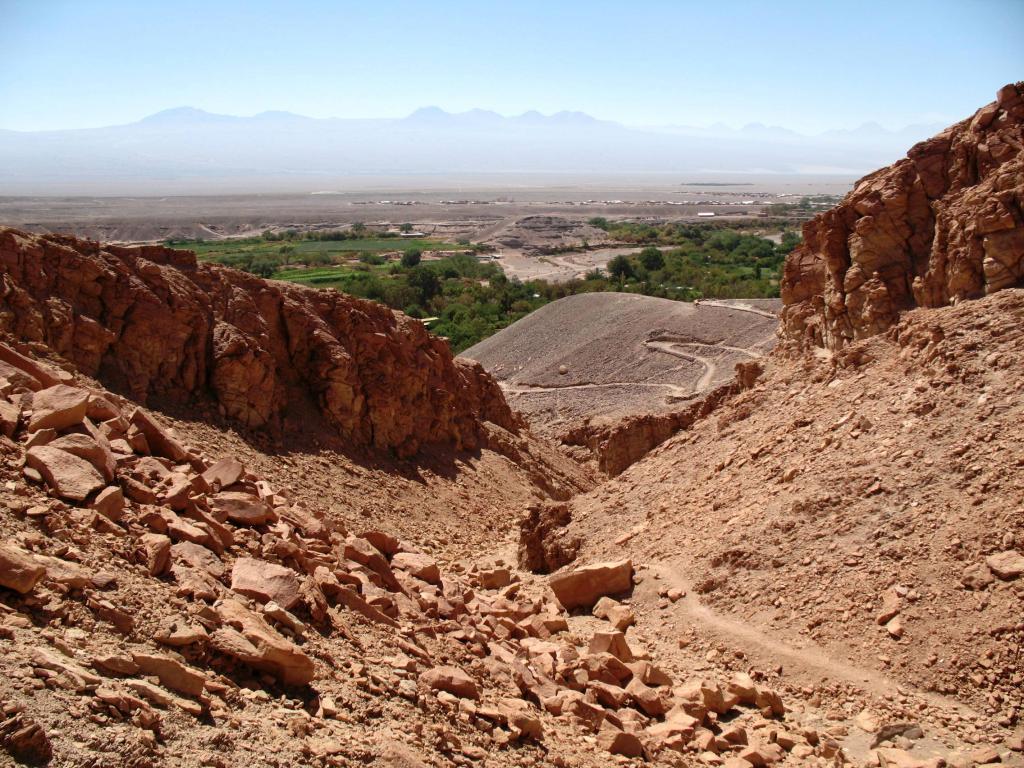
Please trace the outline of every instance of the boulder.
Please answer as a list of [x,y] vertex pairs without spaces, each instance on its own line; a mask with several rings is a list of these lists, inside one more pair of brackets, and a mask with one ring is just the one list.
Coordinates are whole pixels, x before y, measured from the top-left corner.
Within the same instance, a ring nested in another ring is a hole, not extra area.
[[0,720],[0,746],[18,763],[26,765],[48,765],[53,757],[52,745],[45,730],[40,724],[22,711]]
[[504,718],[515,739],[522,739],[526,738],[541,739],[543,735],[543,725],[528,702],[515,698],[502,698],[496,708],[500,716]]
[[487,589],[500,589],[508,586],[511,582],[511,573],[508,568],[499,567],[480,570],[476,575],[477,580],[482,588]]
[[634,677],[627,685],[625,690],[632,698],[637,707],[649,716],[659,716],[664,714],[672,708],[670,698],[665,688],[654,688],[646,685],[640,680]]
[[197,696],[203,693],[206,679],[201,673],[170,657],[156,654],[134,653],[132,658],[134,662],[144,674],[155,675],[163,685],[171,689],[190,696]]
[[739,757],[755,768],[760,768],[780,762],[786,757],[785,751],[776,743],[763,744],[761,743],[755,743],[747,746],[739,752]]
[[203,480],[211,487],[215,487],[219,490],[227,488],[240,480],[244,474],[245,470],[244,466],[236,457],[223,457],[213,464],[202,473]]
[[966,589],[978,591],[983,590],[994,582],[994,577],[992,572],[985,563],[975,563],[966,567],[961,576],[961,583]]
[[617,630],[622,632],[635,623],[635,616],[631,608],[609,597],[602,597],[595,605],[592,612],[596,617],[606,619]]
[[652,686],[671,686],[672,680],[670,676],[663,670],[657,667],[647,660],[638,660],[626,665],[632,672],[634,677],[640,680],[647,685]]
[[638,736],[620,729],[605,720],[601,725],[597,735],[597,745],[602,749],[612,754],[622,755],[626,757],[635,758],[643,756],[643,746]]
[[344,557],[362,565],[379,575],[387,588],[395,592],[402,591],[391,568],[383,554],[367,540],[350,535],[345,541],[343,549]]
[[477,685],[473,678],[457,667],[449,666],[438,666],[425,671],[420,676],[420,681],[431,689],[445,691],[460,698],[479,699],[480,695]]
[[312,659],[299,648],[281,635],[262,618],[234,599],[226,599],[216,603],[215,610],[225,624],[211,635],[210,642],[215,649],[253,668],[271,673],[288,685],[307,685],[315,678],[315,669]]
[[881,626],[884,626],[897,616],[901,609],[901,598],[891,587],[882,594],[882,608],[876,616],[876,623]]
[[117,522],[121,520],[124,514],[124,509],[125,501],[121,488],[116,486],[108,486],[101,491],[95,498],[91,504],[90,508],[112,521]]
[[171,431],[166,429],[141,408],[137,408],[132,414],[130,421],[145,437],[148,446],[155,455],[162,456],[176,462],[188,461],[190,457],[188,453]]
[[633,661],[634,657],[623,633],[618,631],[612,632],[595,632],[588,646],[588,653],[592,654],[609,653],[627,664]]
[[31,591],[39,581],[46,573],[46,568],[41,564],[29,553],[10,544],[0,542],[0,586],[25,594]]
[[4,399],[0,398],[0,433],[9,438],[13,437],[18,425],[21,413],[19,407]]
[[1013,550],[1008,550],[1002,552],[996,553],[986,558],[986,564],[991,571],[999,578],[1005,580],[1013,580],[1018,578],[1024,574],[1024,556],[1018,552]]
[[368,541],[378,550],[386,556],[393,556],[399,553],[402,549],[401,543],[397,538],[379,530],[370,530],[360,534],[360,537]]
[[86,416],[89,394],[86,390],[61,384],[57,384],[35,393],[32,398],[32,415],[28,423],[28,431],[34,431],[46,428],[52,428],[58,431],[81,423]]
[[244,492],[229,491],[219,493],[209,498],[210,507],[215,514],[221,514],[226,516],[228,520],[238,525],[253,526],[264,525],[273,514],[271,507],[265,502],[252,494]]
[[290,609],[300,600],[301,584],[298,574],[290,568],[272,563],[242,556],[236,560],[232,568],[231,589],[262,603],[273,601],[286,610]]
[[46,570],[46,581],[58,583],[72,589],[83,589],[91,584],[93,575],[91,571],[76,563],[59,558],[40,555],[35,558]]
[[171,553],[171,541],[168,536],[157,533],[147,533],[140,537],[141,550],[143,554],[144,563],[151,575],[156,576],[160,575],[166,571],[170,563]]
[[75,433],[62,436],[47,444],[51,448],[63,450],[87,461],[101,474],[108,484],[115,479],[116,465],[113,455],[108,446],[101,443],[89,435]]
[[876,750],[878,764],[883,768],[928,768],[928,762],[915,756],[905,750],[892,747],[884,747]]
[[202,626],[190,624],[182,617],[170,617],[162,622],[152,638],[159,644],[174,647],[182,647],[208,641],[208,634]]
[[50,487],[62,498],[81,503],[92,493],[106,486],[104,478],[90,462],[77,456],[49,445],[31,447],[26,454],[26,465],[40,473],[46,483]]
[[215,579],[219,579],[225,574],[225,568],[223,562],[209,549],[199,544],[187,541],[182,541],[171,546],[172,559],[176,563],[180,562],[210,575]]
[[620,594],[629,591],[632,586],[633,565],[630,559],[620,561],[594,564],[555,574],[549,578],[549,585],[566,611],[581,607],[590,608],[603,596]]
[[440,571],[435,560],[427,555],[423,554],[407,552],[400,552],[394,556],[391,562],[392,567],[407,572],[415,577],[432,584],[440,585],[441,581]]

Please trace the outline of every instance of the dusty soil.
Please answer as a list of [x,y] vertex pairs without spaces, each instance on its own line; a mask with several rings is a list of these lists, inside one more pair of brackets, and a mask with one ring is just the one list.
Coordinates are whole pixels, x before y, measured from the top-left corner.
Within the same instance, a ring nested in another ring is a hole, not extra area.
[[527,249],[558,241],[547,233],[537,234],[531,224],[549,217],[567,219],[566,241],[577,246],[584,235],[592,245],[601,242],[603,233],[584,224],[593,215],[637,219],[694,220],[698,211],[715,212],[717,217],[756,217],[769,201],[792,202],[811,194],[840,194],[848,190],[853,179],[821,176],[736,176],[709,186],[689,184],[698,178],[547,178],[508,176],[459,179],[360,179],[349,179],[339,190],[315,188],[304,194],[218,195],[184,195],[153,197],[0,197],[0,223],[34,232],[60,232],[110,242],[153,242],[169,239],[213,239],[257,234],[270,227],[329,228],[361,222],[371,225],[396,225],[407,222],[436,236],[494,242],[498,249],[516,251],[520,246],[497,242],[499,238],[519,238]]
[[544,434],[559,435],[585,421],[613,421],[633,414],[662,412],[675,409],[734,377],[734,364],[761,358],[774,346],[777,300],[703,301],[691,304],[626,293],[596,293],[571,296],[545,306],[502,331],[465,351],[462,355],[479,361],[500,383],[512,407],[526,414],[532,426]]
[[[576,565],[629,555],[636,571],[633,589],[620,597],[637,622],[623,633],[628,648],[674,682],[750,680],[779,698],[783,714],[733,704],[698,728],[709,750],[648,748],[649,761],[674,766],[763,759],[826,765],[839,754],[858,764],[935,759],[966,766],[992,757],[1015,765],[1021,700],[1021,579],[984,571],[994,554],[1022,549],[1021,414],[1024,290],[1007,290],[980,301],[907,314],[893,333],[861,342],[835,355],[770,356],[763,379],[614,479],[601,483],[544,440],[489,425],[487,447],[472,455],[434,450],[415,462],[355,451],[318,420],[284,442],[237,429],[207,411],[165,406],[159,417],[186,447],[186,463],[161,462],[117,438],[122,482],[143,464],[188,475],[222,456],[239,458],[248,472],[242,486],[273,498],[282,516],[307,509],[331,534],[287,523],[224,523],[231,543],[205,557],[225,575],[207,574],[199,597],[188,570],[152,574],[139,550],[159,519],[183,537],[217,532],[199,493],[179,517],[162,491],[150,503],[128,502],[119,523],[46,490],[23,471],[29,431],[9,410],[26,404],[23,375],[6,367],[0,494],[2,540],[49,569],[26,595],[0,588],[0,694],[5,750],[51,749],[59,766],[455,765],[594,767],[642,761],[608,754],[609,743],[549,695],[545,663],[568,692],[573,658],[611,625],[584,610],[566,614],[553,601],[549,578],[515,568],[520,516],[529,504],[550,505],[553,476],[572,520],[563,535],[580,539]],[[774,314],[764,306],[677,305],[630,296],[599,295],[622,306],[556,307],[581,336],[600,328],[632,329],[649,376],[677,368],[657,383],[693,389],[720,372],[679,357],[704,344],[745,357],[770,344]],[[288,685],[227,656],[224,639],[224,601],[242,599],[226,582],[244,558],[300,572],[333,590],[325,612],[303,598],[294,609],[302,637],[280,628],[310,660],[316,678],[308,685]],[[558,374],[559,357],[537,356],[532,382],[541,387],[581,378],[580,365],[620,375],[606,343],[575,349],[577,370]],[[348,535],[377,531],[397,536],[399,553],[377,562],[375,574],[399,574],[402,594],[375,585]],[[107,429],[135,421],[133,404],[103,390],[101,382],[49,368],[51,375],[118,404]],[[430,669],[454,666],[480,700],[431,687]],[[320,561],[361,585],[343,604],[331,605],[345,590],[309,572]],[[406,552],[439,568],[439,587],[406,573],[397,563]],[[508,617],[548,615],[566,627],[544,640]],[[659,723],[627,703],[603,711],[633,730]],[[182,665],[174,675],[130,671],[154,654]],[[649,337],[652,314],[666,331],[682,322],[687,339]],[[566,327],[544,323],[536,336],[554,349]],[[508,723],[517,710],[544,735],[528,737]],[[685,687],[641,689],[635,695],[685,697]],[[505,567],[505,587],[486,586]],[[185,693],[196,674],[204,692]],[[45,346],[22,350],[46,359]],[[110,672],[111,656],[127,671]]]
[[[586,560],[628,555],[648,565],[653,581],[685,590],[687,597],[675,604],[649,593],[648,610],[638,611],[640,628],[666,653],[680,640],[694,659],[777,668],[798,696],[809,703],[831,697],[830,717],[841,722],[866,709],[920,722],[926,733],[948,744],[1005,741],[1021,713],[1024,581],[985,577],[976,583],[969,574],[989,574],[985,563],[994,553],[1024,549],[1023,398],[1024,290],[1009,290],[956,307],[908,312],[891,334],[859,342],[837,357],[770,358],[762,382],[689,430],[673,438],[618,477],[573,500],[571,532],[583,540]],[[845,742],[851,755],[865,753],[857,729],[851,728]]]

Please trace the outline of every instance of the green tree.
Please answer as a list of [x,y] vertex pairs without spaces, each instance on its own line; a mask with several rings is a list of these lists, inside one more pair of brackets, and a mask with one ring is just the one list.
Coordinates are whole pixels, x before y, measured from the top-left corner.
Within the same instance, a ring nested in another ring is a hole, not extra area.
[[407,273],[406,280],[407,284],[418,291],[420,299],[419,304],[426,307],[430,300],[440,293],[441,287],[440,281],[437,275],[434,271],[423,266],[416,266]]
[[634,276],[634,268],[629,258],[623,255],[618,255],[609,261],[607,267],[609,275],[621,281]]
[[421,251],[417,249],[409,249],[404,252],[401,258],[401,263],[403,267],[408,268],[414,267],[420,264],[422,255]]
[[408,233],[412,232],[412,227],[411,223],[402,223],[399,228],[400,232],[404,233]]
[[248,270],[251,273],[264,278],[269,278],[277,271],[278,263],[270,258],[258,258],[253,261]]
[[650,246],[641,251],[638,258],[640,262],[647,271],[655,271],[663,269],[665,265],[665,261],[662,252],[656,247]]

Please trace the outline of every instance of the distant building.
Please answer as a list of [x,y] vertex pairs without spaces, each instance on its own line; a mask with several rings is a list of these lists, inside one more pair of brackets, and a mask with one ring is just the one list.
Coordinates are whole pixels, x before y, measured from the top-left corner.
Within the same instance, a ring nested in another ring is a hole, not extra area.
[[716,216],[716,212],[702,212],[704,211],[696,213],[698,217],[712,217]]

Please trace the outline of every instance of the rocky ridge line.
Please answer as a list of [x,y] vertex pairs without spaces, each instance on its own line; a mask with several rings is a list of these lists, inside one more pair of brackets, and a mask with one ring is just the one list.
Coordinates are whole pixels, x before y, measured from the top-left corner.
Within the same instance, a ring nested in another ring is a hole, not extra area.
[[973,116],[912,147],[906,158],[861,179],[841,204],[804,224],[803,242],[786,260],[780,287],[784,305],[780,334],[800,347],[819,346],[837,350],[858,339],[881,333],[895,324],[901,312],[914,307],[937,307],[1024,283],[1024,82],[1001,87],[996,100],[977,111]]
[[[836,742],[810,729],[784,725],[787,713],[779,693],[753,676],[737,673],[726,685],[698,676],[684,683],[674,679],[624,634],[633,621],[629,607],[610,598],[631,592],[635,572],[630,560],[584,566],[527,584],[502,563],[482,564],[467,572],[443,573],[433,558],[379,529],[353,534],[325,515],[292,501],[292,492],[251,473],[233,456],[211,460],[134,404],[0,343],[0,442],[6,467],[22,464],[19,480],[7,480],[2,490],[23,500],[9,503],[3,527],[16,530],[0,544],[0,640],[6,665],[24,659],[0,689],[0,745],[19,761],[38,764],[74,758],[65,741],[53,745],[45,723],[54,713],[18,700],[55,695],[87,730],[134,727],[131,765],[149,765],[154,759],[179,757],[180,719],[194,717],[197,729],[231,723],[278,691],[312,716],[289,728],[314,764],[343,765],[350,746],[317,733],[336,719],[351,722],[336,698],[336,670],[341,663],[376,697],[407,700],[438,721],[456,712],[461,726],[438,730],[440,752],[458,754],[466,764],[487,755],[466,734],[500,747],[544,743],[548,730],[585,734],[599,750],[633,758],[730,754],[750,765],[767,765],[793,756],[837,756]],[[386,677],[345,656],[362,647],[354,626],[369,626],[393,648]],[[610,623],[583,637],[567,609],[580,609]],[[163,604],[138,605],[141,593]]]
[[317,410],[355,446],[394,450],[400,457],[413,455],[425,444],[447,444],[459,449],[475,449],[481,441],[480,421],[489,421],[514,432],[520,426],[494,381],[477,364],[453,358],[446,342],[429,334],[420,322],[372,302],[355,299],[331,290],[315,290],[278,281],[270,282],[230,269],[196,262],[195,253],[154,246],[127,248],[53,235],[32,235],[12,229],[0,229],[0,327],[22,341],[41,342],[111,388],[143,404],[149,399],[200,401],[212,395],[224,416],[249,428],[298,427]]

